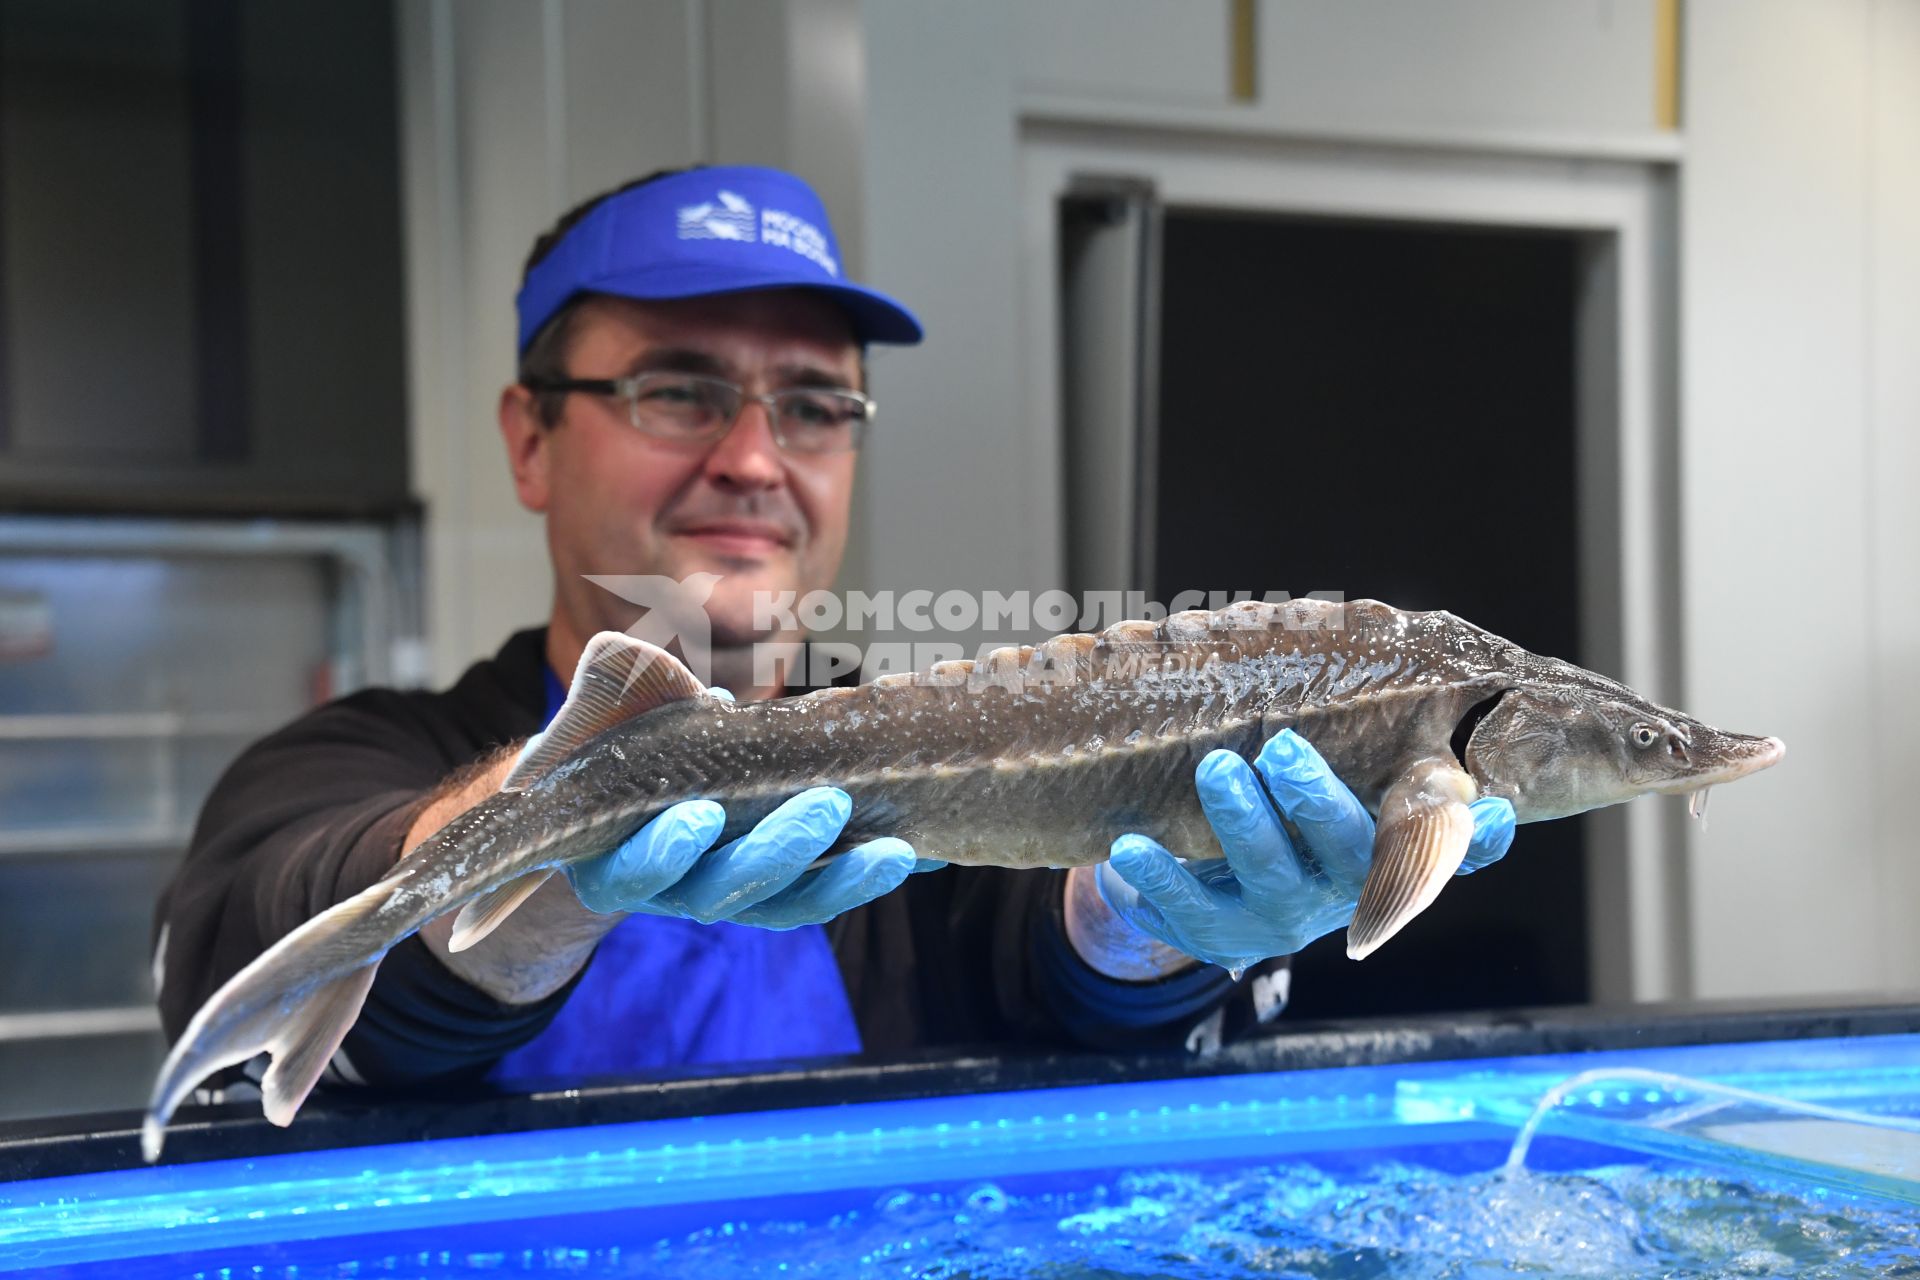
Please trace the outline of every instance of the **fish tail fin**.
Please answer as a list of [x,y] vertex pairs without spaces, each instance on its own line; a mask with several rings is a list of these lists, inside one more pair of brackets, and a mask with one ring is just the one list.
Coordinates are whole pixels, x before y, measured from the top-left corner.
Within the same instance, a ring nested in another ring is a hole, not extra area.
[[142,1128],[142,1153],[149,1164],[160,1156],[167,1120],[199,1083],[215,1072],[267,1053],[273,1060],[261,1084],[266,1117],[275,1125],[288,1125],[359,1015],[381,959],[397,937],[367,954],[342,956],[315,981],[310,975],[315,957],[325,958],[344,932],[368,918],[391,897],[399,883],[391,879],[380,882],[301,925],[235,975],[201,1007],[172,1048],[156,1080]]

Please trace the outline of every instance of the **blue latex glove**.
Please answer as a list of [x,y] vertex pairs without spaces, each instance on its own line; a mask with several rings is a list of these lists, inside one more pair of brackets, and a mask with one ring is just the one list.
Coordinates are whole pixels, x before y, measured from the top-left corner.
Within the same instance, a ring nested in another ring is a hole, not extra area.
[[851,799],[838,788],[818,787],[793,796],[743,836],[709,852],[726,822],[723,807],[713,801],[693,800],[668,809],[613,851],[567,869],[581,902],[594,911],[631,911],[684,917],[706,923],[724,920],[776,929],[821,923],[897,888],[909,874],[945,864],[917,858],[908,843],[891,837],[874,840],[840,855],[824,867],[809,872],[807,867],[836,842],[851,813]]
[[[1195,771],[1200,801],[1227,857],[1187,864],[1146,836],[1127,834],[1116,840],[1095,878],[1107,904],[1134,927],[1193,957],[1238,971],[1264,958],[1293,953],[1351,921],[1370,864],[1375,821],[1306,740],[1286,729],[1267,742],[1252,765],[1230,750],[1210,753]],[[1500,859],[1512,842],[1516,817],[1508,800],[1491,796],[1472,803],[1476,832],[1458,874],[1466,874]],[[1298,832],[1305,847],[1296,844],[1281,821],[1282,815]]]
[[[823,922],[895,889],[913,872],[936,869],[945,863],[916,857],[910,845],[894,837],[875,840],[847,852],[813,872],[808,867],[837,841],[851,814],[851,798],[838,788],[817,787],[790,798],[744,835],[715,850],[711,848],[725,826],[724,808],[713,801],[690,801],[671,807],[607,854],[570,866],[566,871],[583,905],[598,912],[623,911],[682,917],[708,923],[724,920],[773,929],[789,929]],[[731,698],[727,691],[716,689],[714,695]]]

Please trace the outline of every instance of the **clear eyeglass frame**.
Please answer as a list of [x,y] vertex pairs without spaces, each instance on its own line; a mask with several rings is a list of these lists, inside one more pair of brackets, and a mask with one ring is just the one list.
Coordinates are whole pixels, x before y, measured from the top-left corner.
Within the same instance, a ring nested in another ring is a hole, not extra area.
[[778,446],[788,453],[814,456],[853,452],[862,448],[878,406],[869,396],[849,388],[793,387],[756,395],[725,379],[697,373],[646,372],[613,379],[526,379],[522,385],[536,393],[583,393],[624,399],[630,424],[649,437],[680,444],[711,446],[730,432],[749,403],[759,403],[767,410],[771,432]]

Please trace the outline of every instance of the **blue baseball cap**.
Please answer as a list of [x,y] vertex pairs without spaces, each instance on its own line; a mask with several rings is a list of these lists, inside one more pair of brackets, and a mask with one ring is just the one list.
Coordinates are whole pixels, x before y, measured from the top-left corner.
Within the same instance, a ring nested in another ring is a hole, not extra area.
[[655,179],[605,199],[571,229],[530,272],[517,297],[519,351],[523,353],[540,330],[568,301],[583,293],[600,293],[646,301],[795,287],[824,292],[847,312],[860,343],[916,344],[924,338],[921,324],[904,306],[881,293],[844,280],[837,243],[822,202],[809,185],[794,175],[762,166],[703,167]]

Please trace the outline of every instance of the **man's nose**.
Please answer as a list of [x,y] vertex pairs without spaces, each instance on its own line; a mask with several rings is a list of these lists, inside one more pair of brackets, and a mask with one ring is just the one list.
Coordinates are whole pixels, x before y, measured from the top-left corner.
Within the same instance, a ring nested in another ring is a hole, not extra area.
[[781,452],[773,434],[769,408],[760,401],[748,401],[733,426],[709,452],[705,469],[708,476],[716,485],[744,490],[759,490],[777,487],[784,481],[785,473]]

